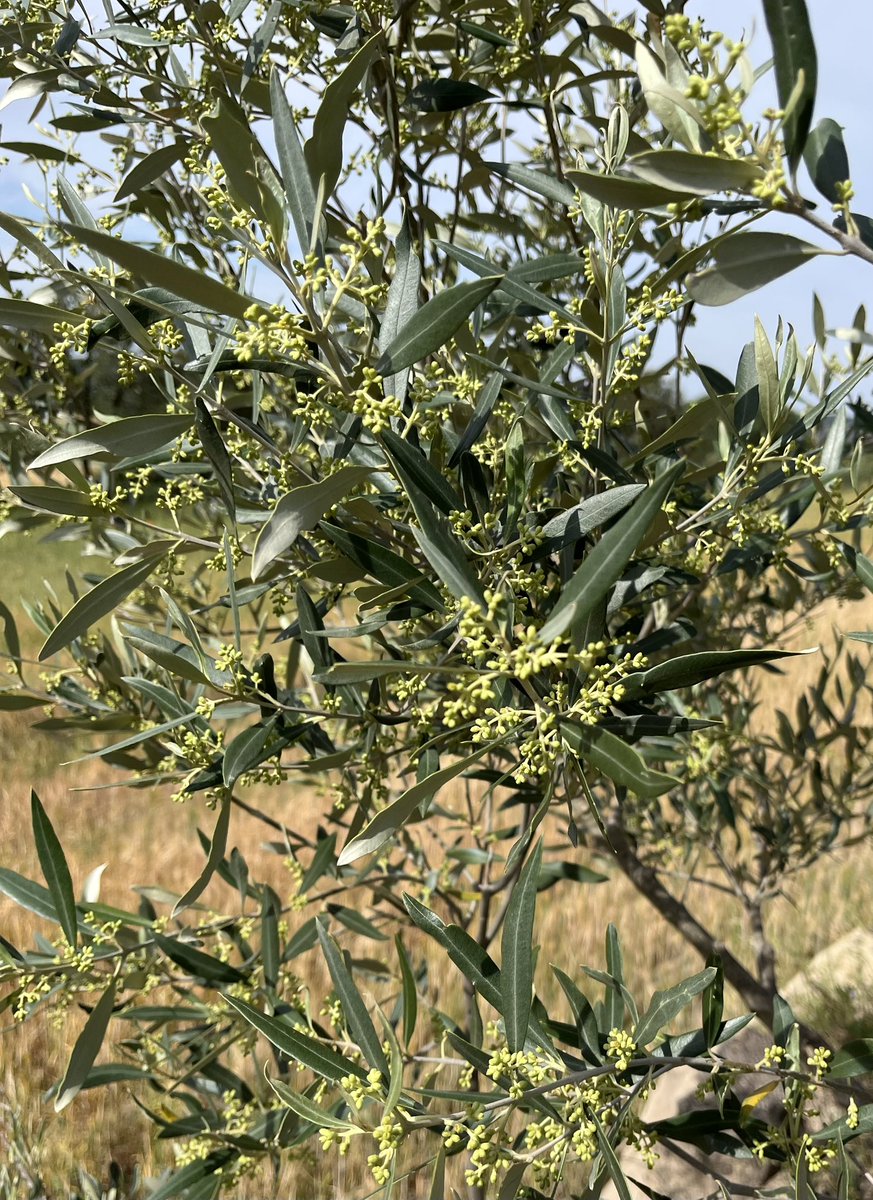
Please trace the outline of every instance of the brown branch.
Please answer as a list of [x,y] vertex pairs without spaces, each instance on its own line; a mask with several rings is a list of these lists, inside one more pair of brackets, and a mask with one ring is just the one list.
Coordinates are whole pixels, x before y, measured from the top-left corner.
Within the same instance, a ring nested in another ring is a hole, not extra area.
[[812,212],[798,196],[791,204],[788,210],[797,215],[818,230],[838,242],[844,251],[869,263],[873,264],[873,250],[864,243],[860,238],[839,229]]
[[711,934],[692,914],[685,905],[664,886],[655,871],[639,859],[623,827],[614,819],[606,823],[606,830],[619,866],[631,883],[705,959],[716,949],[721,957],[725,978],[765,1023],[772,1027],[774,1004],[774,997],[726,947],[717,943]]

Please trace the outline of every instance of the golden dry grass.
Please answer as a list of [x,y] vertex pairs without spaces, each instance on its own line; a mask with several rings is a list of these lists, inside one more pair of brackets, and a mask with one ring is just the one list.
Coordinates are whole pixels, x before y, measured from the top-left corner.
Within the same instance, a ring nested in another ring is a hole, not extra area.
[[[32,877],[40,877],[29,828],[27,797],[34,782],[59,834],[78,882],[99,863],[107,862],[102,899],[128,908],[135,902],[129,883],[155,883],[182,892],[203,863],[193,828],[206,814],[192,802],[182,808],[171,804],[167,793],[119,789],[77,793],[72,789],[108,782],[117,775],[100,761],[62,768],[62,759],[75,756],[68,741],[30,731],[26,714],[5,714],[0,721],[4,764],[0,788],[0,862]],[[155,1174],[172,1162],[167,1144],[154,1141],[152,1128],[124,1086],[85,1093],[56,1117],[42,1094],[60,1075],[69,1052],[71,1027],[55,1028],[41,1016],[0,1038],[0,1085],[18,1114],[51,1197],[67,1195],[79,1166],[102,1178],[110,1158],[127,1168],[139,1163],[145,1175]],[[640,997],[701,967],[695,954],[616,871],[606,885],[555,889],[539,913],[537,939],[542,947],[538,980],[547,999],[556,993],[545,964],[554,961],[572,973],[579,964],[602,965],[605,925],[614,921],[625,943],[630,986]],[[867,919],[873,899],[873,850],[866,844],[827,859],[794,881],[790,894],[772,907],[770,919],[784,982],[818,950]],[[367,1192],[362,1161],[324,1160],[318,1151],[310,1161],[288,1161],[279,1181],[269,1181],[277,1193],[323,1197]],[[740,909],[722,894],[693,883],[685,891],[686,900],[702,922],[743,958],[749,958]],[[256,878],[272,880],[281,892],[289,890],[279,857],[264,851],[265,827],[238,814],[231,839],[244,853]],[[873,628],[873,599],[824,608],[813,629],[794,634],[794,645],[831,644],[834,626],[843,630]],[[312,829],[325,802],[312,793],[289,786],[268,792],[268,812],[293,827]],[[762,693],[764,722],[769,705],[784,705],[819,669],[812,656],[789,661],[782,676],[767,677]],[[429,952],[437,1004],[448,1010],[460,1007],[460,977],[452,966],[432,957],[422,938],[409,939],[415,956]],[[14,944],[28,944],[35,920],[0,899],[0,928]],[[240,1200],[263,1195],[266,1179],[257,1176],[237,1189]],[[312,995],[321,998],[327,988],[323,969],[316,964]],[[423,1195],[424,1178],[403,1183],[399,1195]],[[228,902],[221,883],[209,890],[217,908]]]

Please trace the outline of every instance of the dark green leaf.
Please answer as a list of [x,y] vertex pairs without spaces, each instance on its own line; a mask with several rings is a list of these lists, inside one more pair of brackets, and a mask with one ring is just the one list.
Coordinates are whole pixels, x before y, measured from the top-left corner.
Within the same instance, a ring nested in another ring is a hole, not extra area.
[[407,95],[406,103],[415,108],[428,112],[452,112],[492,98],[492,93],[470,81],[439,78],[418,83]]
[[525,1161],[517,1161],[510,1166],[502,1179],[496,1200],[515,1200],[522,1188],[522,1181],[529,1164]]
[[390,430],[385,430],[382,436],[383,443],[389,454],[394,468],[414,503],[414,488],[419,489],[434,506],[446,515],[459,508],[460,500],[443,475],[435,469],[424,455],[407,441]]
[[79,225],[63,225],[64,230],[90,249],[102,254],[132,274],[161,286],[176,295],[202,305],[204,309],[239,318],[255,303],[253,299],[170,257],[148,250],[132,241],[123,239],[99,230],[92,230]]
[[784,997],[777,993],[774,998],[773,1032],[775,1044],[786,1047],[796,1024],[796,1020],[790,1004]]
[[428,608],[443,610],[444,604],[441,595],[430,581],[422,578],[421,572],[396,553],[378,542],[344,530],[327,522],[321,522],[320,528],[340,551],[368,574],[390,588],[405,587],[410,598]]
[[[789,101],[794,101],[783,123],[783,136],[787,155],[793,171],[803,153],[811,123],[817,88],[817,56],[805,0],[763,0],[764,14],[774,53],[774,65],[779,104],[784,109],[789,108]],[[799,95],[794,94],[799,87]]]
[[239,778],[247,771],[264,761],[263,756],[266,747],[273,737],[275,730],[276,718],[272,718],[265,723],[259,723],[238,734],[228,746],[225,752],[222,765],[224,787],[231,791]]
[[60,925],[70,946],[75,947],[77,943],[78,920],[72,879],[61,844],[36,792],[31,791],[31,817],[35,844],[42,871],[47,883]]
[[236,508],[231,461],[230,456],[213,419],[201,397],[197,396],[195,400],[195,429],[203,450],[214,469],[217,482],[227,510],[232,522],[236,520]]
[[149,1200],[169,1200],[184,1192],[186,1200],[213,1200],[218,1191],[221,1181],[221,1171],[237,1157],[237,1151],[230,1149],[222,1149],[213,1152],[203,1159],[199,1159],[172,1173],[170,1178],[149,1193]]
[[533,994],[533,933],[540,868],[542,859],[542,841],[539,841],[512,890],[503,927],[501,947],[502,953],[501,979],[502,1007],[508,1046],[511,1052],[523,1050],[528,1030]]
[[371,661],[360,661],[335,663],[326,671],[320,672],[315,676],[316,681],[333,684],[362,683],[399,674],[438,673],[442,671],[464,670],[463,667],[450,667],[440,668],[439,664],[419,663],[411,660],[397,659]]
[[353,1075],[360,1079],[365,1078],[365,1071],[359,1065],[344,1057],[328,1046],[322,1044],[314,1037],[296,1030],[285,1019],[278,1017],[270,1017],[235,997],[228,995],[224,998],[245,1020],[266,1037],[274,1045],[293,1060],[299,1062],[324,1078],[337,1084],[344,1076]]
[[183,140],[160,148],[148,154],[135,165],[124,178],[115,196],[115,201],[118,202],[136,193],[149,185],[166,173],[173,165],[187,153],[190,145]]
[[507,490],[506,514],[503,533],[504,543],[509,543],[515,536],[519,518],[528,492],[527,483],[525,446],[523,423],[519,417],[511,426],[505,442],[505,471]]
[[[569,323],[577,322],[577,317],[555,301],[530,285],[527,278],[536,276],[535,264],[523,263],[507,272],[498,288],[498,293],[512,298],[536,312],[556,312]],[[468,268],[481,278],[492,277],[499,268],[493,261],[453,244],[436,240],[435,244],[463,266]],[[571,256],[561,256],[566,260]]]
[[20,691],[12,690],[0,690],[0,711],[21,711],[53,703],[53,701],[45,697],[33,696]]
[[686,286],[691,298],[705,305],[716,306],[730,303],[797,268],[817,255],[831,253],[787,234],[754,231],[737,233],[718,244],[714,252],[714,265],[687,277]]
[[335,941],[321,923],[317,922],[319,939],[337,996],[341,1002],[343,1014],[350,1033],[371,1067],[378,1069],[387,1081],[390,1074],[388,1064],[378,1035],[359,991],[343,955]]
[[174,918],[181,912],[195,902],[205,890],[224,858],[227,845],[231,812],[231,802],[229,794],[222,797],[210,845],[209,853],[203,870],[197,879],[174,906],[172,914]]
[[109,1022],[112,1015],[115,995],[115,986],[113,981],[107,988],[89,1015],[85,1025],[75,1044],[63,1079],[59,1087],[54,1106],[56,1112],[60,1112],[71,1102],[81,1089],[92,1067],[102,1045]]
[[440,348],[453,336],[470,315],[491,293],[501,282],[502,276],[496,275],[482,279],[461,283],[445,289],[419,308],[382,353],[377,368],[383,376],[392,375],[414,364]]
[[105,454],[121,457],[145,455],[168,445],[191,428],[191,417],[160,414],[125,418],[68,438],[48,448],[30,463],[29,470],[39,470],[75,459]]
[[839,543],[839,547],[850,566],[861,582],[869,591],[873,591],[873,560],[853,548],[846,543]]
[[585,884],[597,884],[609,881],[610,877],[574,862],[552,861],[543,865],[540,871],[537,883],[538,892],[547,891],[561,881]]
[[710,651],[687,655],[672,659],[647,670],[627,676],[623,682],[625,699],[635,699],[644,695],[690,686],[726,672],[781,659],[797,654],[810,653],[815,651],[793,651],[758,649],[743,650]]
[[724,977],[721,956],[714,952],[707,961],[707,966],[715,969],[715,974],[712,980],[704,990],[702,1002],[703,1016],[703,1032],[707,1048],[716,1045],[722,1026],[724,991]]
[[[133,292],[128,302],[119,308],[117,312],[126,314],[130,319],[124,327],[120,317],[114,313],[92,324],[88,339],[88,350],[105,337],[118,335],[123,327],[128,329],[131,321],[145,329],[170,315],[185,316],[209,312],[202,304],[178,297],[163,287],[146,287]],[[107,294],[101,291],[101,296],[106,299]]]
[[379,941],[389,941],[388,935],[384,933],[371,921],[355,908],[337,904],[329,903],[327,907],[328,912],[347,928],[361,937]]
[[5,603],[0,599],[0,619],[3,625],[3,636],[12,661],[19,677],[23,681],[21,665],[21,648],[19,635],[14,615]]
[[669,989],[656,991],[653,995],[649,1006],[640,1019],[633,1034],[634,1040],[640,1049],[649,1044],[664,1027],[668,1025],[690,1002],[716,980],[718,973],[715,967],[711,966]]
[[601,1063],[603,1058],[600,1046],[600,1038],[595,1011],[587,998],[565,972],[552,964],[552,969],[568,1000],[575,1020],[580,1048],[588,1060],[596,1064]]
[[328,870],[332,873],[336,863],[336,846],[337,836],[335,832],[327,836],[319,835],[316,850],[309,867],[303,876],[300,883],[300,892],[304,894],[308,893]]
[[832,203],[840,203],[842,199],[837,185],[850,180],[850,167],[842,135],[842,128],[833,119],[825,118],[817,123],[808,136],[804,150],[804,159],[811,178],[817,190]]
[[143,584],[155,569],[164,556],[157,555],[131,565],[104,579],[79,599],[55,627],[46,640],[39,653],[39,661],[43,661],[85,633],[95,624],[118,607],[130,593]]
[[575,754],[618,784],[628,788],[638,796],[654,798],[676,787],[680,781],[676,778],[649,768],[635,749],[601,726],[588,726],[569,721],[563,721],[561,727],[565,742]]
[[465,452],[471,449],[478,440],[486,425],[502,388],[503,378],[499,372],[493,372],[480,390],[474,411],[449,460],[448,467],[453,468],[457,466]]
[[583,628],[586,619],[617,581],[632,555],[647,533],[655,516],[659,513],[673,485],[683,473],[685,464],[681,461],[664,473],[635,500],[630,510],[616,522],[584,560],[565,588],[540,633],[541,641],[547,645],[570,629],[574,639]]
[[328,199],[333,193],[342,172],[343,158],[343,134],[348,115],[358,89],[367,71],[383,47],[384,37],[380,31],[374,35],[359,48],[345,67],[324,90],[314,119],[311,136],[304,146],[304,153],[312,184],[317,186],[323,176],[325,195]]
[[269,988],[275,988],[278,981],[280,965],[280,954],[278,924],[281,912],[281,902],[275,891],[268,885],[264,885],[261,913],[261,955],[263,966],[265,985]]
[[26,486],[12,486],[8,489],[24,504],[37,510],[61,515],[82,516],[94,516],[97,512],[87,495],[74,488],[46,486]]
[[859,1107],[857,1118],[850,1127],[847,1118],[843,1118],[813,1132],[809,1135],[813,1141],[829,1141],[838,1138],[843,1142],[847,1142],[857,1137],[873,1133],[873,1104],[866,1104]]
[[414,1034],[417,1020],[418,1008],[418,999],[415,979],[409,959],[399,933],[395,935],[395,944],[400,965],[403,1027],[404,1042],[408,1046]]
[[597,1116],[592,1109],[591,1118],[596,1127],[597,1141],[606,1170],[614,1186],[618,1200],[632,1200],[627,1180],[608,1136]]
[[851,1078],[873,1072],[873,1038],[863,1038],[848,1042],[835,1054],[828,1068],[828,1079],[842,1079]]
[[294,543],[300,532],[313,528],[335,505],[372,473],[372,468],[348,466],[342,468],[318,482],[298,487],[281,497],[272,513],[259,532],[255,546],[252,563],[252,580],[259,578],[268,566],[280,556]]
[[481,583],[475,572],[474,566],[465,555],[464,550],[446,518],[435,510],[421,493],[407,487],[419,524],[412,528],[413,535],[438,578],[458,600],[467,597],[484,606],[484,596]]
[[780,393],[778,373],[775,355],[760,318],[756,314],[754,349],[756,370],[758,381],[759,410],[766,431],[771,434],[775,429],[780,413]]
[[428,1194],[428,1200],[445,1200],[446,1196],[445,1183],[445,1163],[446,1153],[445,1146],[441,1145],[437,1154],[432,1177],[431,1184]]
[[201,951],[185,942],[156,933],[153,938],[161,950],[184,971],[194,977],[204,980],[207,984],[244,982],[246,976],[235,967]]

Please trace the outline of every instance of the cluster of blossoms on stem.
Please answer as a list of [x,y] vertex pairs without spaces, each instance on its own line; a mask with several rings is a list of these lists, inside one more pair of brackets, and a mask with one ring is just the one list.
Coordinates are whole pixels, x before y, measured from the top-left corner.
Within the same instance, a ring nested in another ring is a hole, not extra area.
[[238,326],[234,336],[234,349],[241,362],[249,362],[256,358],[275,358],[282,357],[297,361],[301,361],[309,356],[308,342],[304,334],[304,321],[302,317],[289,311],[282,304],[275,304],[264,310],[258,305],[249,306],[245,314],[247,324]]
[[90,319],[86,319],[78,323],[66,322],[58,322],[54,324],[53,331],[57,340],[53,342],[49,350],[49,355],[53,364],[59,369],[63,369],[67,353],[71,351],[81,354],[87,353],[91,333],[94,322]]

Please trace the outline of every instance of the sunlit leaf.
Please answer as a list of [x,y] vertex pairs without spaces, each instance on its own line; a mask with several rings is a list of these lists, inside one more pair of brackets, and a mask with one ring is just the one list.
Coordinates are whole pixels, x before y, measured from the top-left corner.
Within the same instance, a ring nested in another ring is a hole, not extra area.
[[715,967],[708,967],[671,988],[655,991],[648,1007],[641,1017],[633,1033],[633,1038],[639,1048],[644,1047],[654,1040],[658,1033],[673,1021],[678,1015],[694,998],[702,993],[715,980],[717,973]]
[[43,661],[65,647],[118,607],[128,596],[148,579],[164,556],[156,555],[140,562],[136,562],[105,578],[76,602],[49,634],[39,653],[39,661]]
[[207,407],[200,397],[195,398],[195,429],[203,450],[214,469],[218,486],[231,521],[236,521],[236,507],[231,460],[226,447]]
[[724,158],[678,150],[657,150],[636,155],[627,160],[627,167],[636,177],[666,188],[704,196],[723,191],[747,191],[763,174],[759,165],[749,160]]
[[340,948],[322,924],[318,922],[318,936],[337,996],[341,1003],[344,1017],[351,1033],[370,1066],[378,1069],[387,1081],[389,1074],[388,1062],[383,1051],[381,1041]]
[[65,439],[44,451],[30,463],[30,470],[39,470],[76,459],[106,454],[122,457],[149,453],[168,445],[192,427],[191,417],[160,414],[125,418]]
[[491,293],[501,281],[502,276],[496,275],[483,279],[457,284],[439,293],[416,311],[382,352],[377,368],[383,376],[396,374],[444,346],[471,314]]
[[[405,326],[409,324],[419,308],[419,293],[421,278],[421,264],[413,246],[409,214],[405,213],[395,245],[395,270],[389,287],[385,310],[380,327],[378,349],[385,354]],[[397,396],[401,401],[405,398],[408,380],[408,368],[385,377],[383,383],[385,394]]]
[[481,759],[490,747],[484,744],[479,750],[450,764],[408,788],[399,798],[379,811],[354,838],[349,840],[339,856],[338,865],[345,865],[376,851],[388,841],[400,827],[412,818],[424,802],[428,801],[447,783],[456,778]]
[[796,269],[818,255],[829,252],[788,234],[752,231],[738,233],[719,243],[714,252],[714,265],[700,272],[687,276],[686,286],[692,298],[702,304],[716,306],[727,304]]
[[323,92],[313,124],[311,136],[304,146],[305,160],[314,186],[322,177],[327,198],[333,193],[342,170],[343,160],[343,133],[351,105],[367,71],[381,52],[384,41],[383,35],[380,31],[369,38]]
[[255,300],[168,256],[159,254],[129,240],[79,225],[64,225],[64,229],[79,242],[116,263],[131,274],[152,282],[181,297],[202,305],[204,309],[235,317],[242,318]]
[[290,213],[302,252],[307,252],[312,241],[315,212],[315,194],[291,109],[288,103],[278,72],[273,70],[270,80],[270,93],[275,137],[280,169]]
[[227,994],[226,1001],[251,1025],[260,1032],[278,1049],[296,1061],[309,1068],[322,1077],[337,1084],[346,1075],[354,1075],[361,1079],[365,1078],[365,1071],[357,1064],[315,1038],[294,1028],[287,1020],[266,1015],[240,999]]
[[344,467],[316,483],[304,485],[287,493],[281,498],[258,534],[252,561],[252,580],[258,579],[270,565],[290,547],[303,530],[311,529],[342,499],[372,473],[369,467]]

